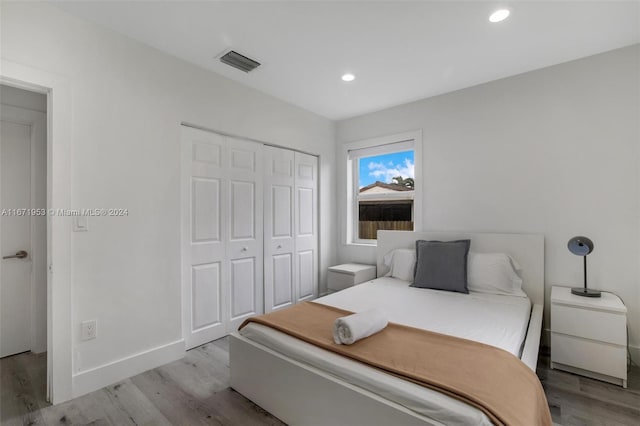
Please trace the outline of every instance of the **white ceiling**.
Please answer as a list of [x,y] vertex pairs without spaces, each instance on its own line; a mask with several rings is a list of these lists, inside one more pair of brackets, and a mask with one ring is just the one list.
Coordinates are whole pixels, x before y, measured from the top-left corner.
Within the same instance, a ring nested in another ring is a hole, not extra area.
[[[155,2],[106,1],[102,2],[56,2],[59,7],[170,54],[331,119],[342,119],[586,56],[640,42],[640,2],[585,1],[511,2],[498,1],[358,2],[243,2],[191,2],[187,1]],[[262,66],[248,75],[221,63],[214,57],[230,47],[261,62]],[[490,13],[503,4],[511,9],[511,16],[501,23],[492,24],[487,20]],[[352,72],[357,77],[353,83],[343,83],[340,78],[344,72]]]

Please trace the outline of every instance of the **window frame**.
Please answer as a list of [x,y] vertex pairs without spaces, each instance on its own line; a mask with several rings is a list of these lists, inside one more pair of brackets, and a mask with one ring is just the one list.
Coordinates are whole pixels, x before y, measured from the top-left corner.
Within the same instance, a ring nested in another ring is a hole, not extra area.
[[[377,240],[367,239],[360,239],[358,234],[359,224],[359,178],[358,173],[359,167],[357,163],[361,157],[351,158],[350,151],[387,145],[409,141],[413,141],[414,161],[415,172],[414,179],[417,190],[413,190],[413,213],[414,231],[421,231],[423,214],[422,203],[422,197],[424,192],[422,176],[422,130],[408,132],[351,142],[344,144],[342,152],[345,163],[344,171],[346,184],[342,185],[346,202],[343,210],[346,219],[343,227],[344,237],[343,241],[348,245],[358,245],[377,246]],[[408,199],[408,194],[390,194],[388,197],[390,201],[396,199]],[[402,152],[401,149],[389,152]]]

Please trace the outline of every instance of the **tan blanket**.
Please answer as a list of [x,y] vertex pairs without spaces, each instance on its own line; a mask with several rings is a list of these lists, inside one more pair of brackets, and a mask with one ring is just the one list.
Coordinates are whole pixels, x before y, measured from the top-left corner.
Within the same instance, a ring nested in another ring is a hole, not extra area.
[[356,360],[453,397],[480,409],[497,425],[553,425],[543,388],[536,375],[516,357],[507,351],[477,342],[392,323],[380,332],[349,346],[334,344],[332,330],[335,319],[352,313],[340,309],[311,302],[305,302],[283,310],[248,319],[241,325],[240,329],[251,322],[265,325],[322,348]]

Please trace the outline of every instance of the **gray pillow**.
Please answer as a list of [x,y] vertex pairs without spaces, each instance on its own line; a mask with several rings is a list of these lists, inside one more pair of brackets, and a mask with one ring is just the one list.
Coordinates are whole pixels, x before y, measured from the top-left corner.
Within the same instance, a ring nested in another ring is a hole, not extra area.
[[430,241],[420,240],[416,241],[416,261],[414,281],[412,287],[433,289],[464,293],[468,294],[467,281],[467,260],[470,244],[470,240],[461,240],[444,242],[440,241]]

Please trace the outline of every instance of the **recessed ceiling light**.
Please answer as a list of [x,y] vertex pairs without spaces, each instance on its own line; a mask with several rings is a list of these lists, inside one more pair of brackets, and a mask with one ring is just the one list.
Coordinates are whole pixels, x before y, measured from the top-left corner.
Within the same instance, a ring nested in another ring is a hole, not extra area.
[[489,18],[490,22],[495,23],[500,22],[504,20],[510,15],[510,11],[507,9],[499,9],[492,13]]
[[343,81],[348,82],[354,81],[355,77],[353,74],[347,73],[341,77]]

